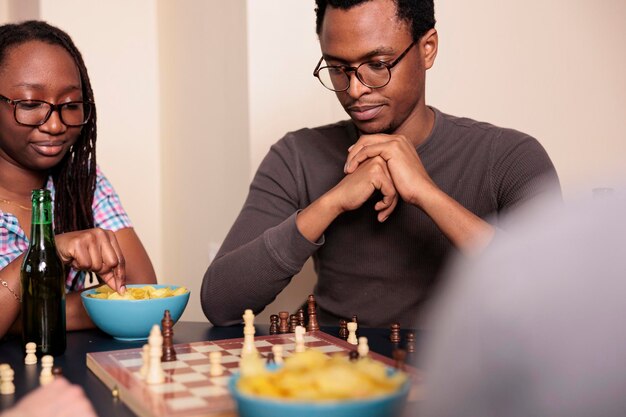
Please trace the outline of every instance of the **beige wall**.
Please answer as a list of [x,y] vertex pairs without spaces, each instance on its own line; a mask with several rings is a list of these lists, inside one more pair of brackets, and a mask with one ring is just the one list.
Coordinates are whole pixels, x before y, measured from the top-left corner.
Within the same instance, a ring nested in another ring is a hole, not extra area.
[[182,2],[159,0],[158,15],[160,58],[159,64],[161,85],[161,128],[162,150],[161,168],[164,179],[161,198],[163,210],[163,281],[181,283],[190,287],[193,295],[182,319],[206,321],[200,307],[199,292],[202,278],[211,258],[219,247],[241,207],[249,181],[249,157],[247,87],[246,76],[246,10],[244,1],[223,1],[184,0],[185,7],[179,7]]
[[[320,53],[314,30],[314,0],[240,0],[227,2],[215,0],[110,0],[106,2],[94,0],[0,0],[0,21],[9,21],[20,13],[34,13],[67,30],[81,49],[90,71],[99,107],[99,162],[119,192],[155,264],[161,282],[188,284],[195,293],[183,319],[204,320],[199,306],[198,291],[203,272],[241,207],[250,179],[270,145],[290,130],[332,122],[346,117],[332,93],[325,91],[311,75]],[[567,199],[600,186],[618,186],[618,179],[626,177],[623,160],[626,155],[626,54],[622,53],[626,30],[626,3],[622,0],[530,0],[523,2],[440,0],[436,2],[440,49],[435,67],[428,72],[427,102],[449,113],[468,116],[528,132],[538,138],[553,158],[561,177]],[[313,286],[313,275],[309,268],[269,307],[260,320],[281,309],[296,307]]]
[[162,180],[159,114],[159,75],[156,15],[156,3],[152,1],[109,0],[105,2],[89,0],[40,0],[40,18],[67,31],[81,51],[90,76],[98,108],[98,140],[97,151],[98,163],[112,183],[120,197],[157,270],[157,275],[161,278],[163,269],[161,243],[163,239],[161,194],[162,190]]

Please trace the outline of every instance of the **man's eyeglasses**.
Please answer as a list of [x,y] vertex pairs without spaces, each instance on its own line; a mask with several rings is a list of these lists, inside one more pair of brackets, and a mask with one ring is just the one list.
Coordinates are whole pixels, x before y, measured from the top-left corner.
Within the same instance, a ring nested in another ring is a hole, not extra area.
[[85,125],[88,121],[91,115],[93,103],[85,101],[74,101],[57,104],[53,104],[42,100],[12,100],[0,94],[0,100],[3,100],[14,107],[14,117],[17,123],[21,125],[36,127],[46,123],[53,111],[57,111],[62,123],[69,127],[75,127]]
[[348,90],[350,83],[350,77],[349,72],[354,72],[357,78],[361,83],[370,88],[381,88],[385,86],[390,82],[391,76],[391,69],[399,63],[402,59],[416,43],[414,40],[393,62],[389,63],[381,61],[371,61],[362,63],[358,66],[354,67],[343,65],[321,67],[324,57],[320,59],[313,73],[314,76],[318,78],[322,85],[328,89],[336,92],[340,92]]

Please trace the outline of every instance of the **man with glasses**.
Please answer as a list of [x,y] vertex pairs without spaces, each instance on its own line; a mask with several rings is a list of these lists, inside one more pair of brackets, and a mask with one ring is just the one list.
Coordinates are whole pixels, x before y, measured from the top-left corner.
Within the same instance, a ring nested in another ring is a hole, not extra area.
[[204,278],[201,298],[205,314],[215,324],[236,324],[244,308],[260,311],[283,289],[311,255],[319,278],[315,290],[321,323],[337,326],[337,319],[359,316],[359,323],[369,326],[386,326],[395,321],[406,327],[414,324],[434,288],[446,257],[455,249],[470,255],[483,249],[508,211],[554,188],[560,196],[557,174],[548,156],[536,140],[523,133],[448,115],[425,104],[425,73],[434,63],[438,46],[433,0],[402,1],[398,0],[317,0],[317,31],[323,53],[313,73],[325,88],[334,91],[351,120],[331,125],[291,133],[274,145],[260,166],[243,209]]

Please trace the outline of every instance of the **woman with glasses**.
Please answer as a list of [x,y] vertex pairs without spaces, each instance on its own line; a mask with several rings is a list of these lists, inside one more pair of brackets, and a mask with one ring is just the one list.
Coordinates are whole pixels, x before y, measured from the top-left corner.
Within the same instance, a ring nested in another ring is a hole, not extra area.
[[23,256],[29,245],[31,214],[31,193],[33,189],[47,188],[52,191],[54,202],[54,225],[57,249],[68,270],[66,282],[66,314],[68,331],[93,326],[80,302],[79,291],[85,287],[86,277],[93,273],[117,291],[123,293],[126,283],[156,283],[154,269],[114,190],[96,163],[96,107],[90,81],[81,55],[69,36],[60,29],[39,21],[29,21],[19,24],[8,24],[0,27],[0,338],[12,327],[18,329],[21,296],[19,274]]

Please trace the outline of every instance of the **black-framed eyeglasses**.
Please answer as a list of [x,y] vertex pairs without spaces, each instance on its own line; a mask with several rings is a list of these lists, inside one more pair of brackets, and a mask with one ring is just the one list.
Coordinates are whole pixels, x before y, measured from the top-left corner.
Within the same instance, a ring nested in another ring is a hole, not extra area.
[[391,81],[391,69],[399,63],[402,59],[416,43],[414,40],[393,62],[389,63],[382,61],[370,61],[362,63],[356,67],[343,65],[329,66],[321,66],[324,56],[320,59],[313,73],[314,76],[318,78],[322,85],[328,89],[337,92],[342,92],[348,90],[350,83],[350,77],[349,72],[354,72],[358,80],[367,87],[374,89],[386,86]]
[[12,100],[0,94],[0,99],[3,100],[14,107],[14,117],[17,123],[21,125],[35,127],[45,124],[51,115],[53,111],[57,111],[62,123],[69,127],[75,127],[85,125],[89,120],[92,111],[93,103],[86,101],[72,101],[58,104],[54,104],[41,100]]

